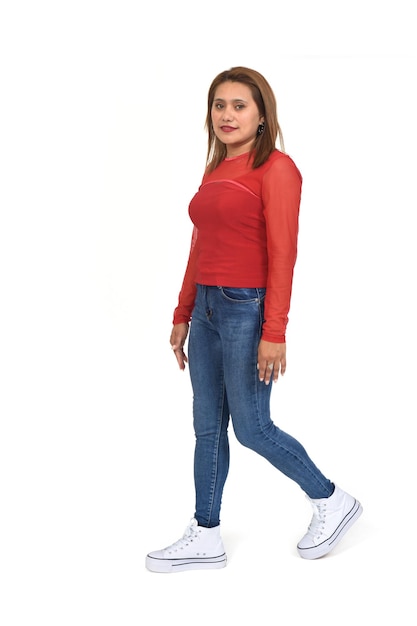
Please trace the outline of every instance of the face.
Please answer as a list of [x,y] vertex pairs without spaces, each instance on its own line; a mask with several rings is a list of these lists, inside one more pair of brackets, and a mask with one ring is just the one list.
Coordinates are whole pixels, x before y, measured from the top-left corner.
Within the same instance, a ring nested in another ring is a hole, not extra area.
[[220,84],[214,95],[214,99],[211,111],[211,118],[215,136],[226,145],[227,157],[237,156],[250,150],[256,137],[259,124],[264,121],[264,117],[260,115],[258,108],[249,87],[242,83],[228,81]]

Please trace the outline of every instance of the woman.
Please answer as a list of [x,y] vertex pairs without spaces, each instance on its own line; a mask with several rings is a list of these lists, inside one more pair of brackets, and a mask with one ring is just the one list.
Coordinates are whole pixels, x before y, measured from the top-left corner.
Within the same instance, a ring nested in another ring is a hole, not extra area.
[[[229,467],[228,423],[231,418],[237,441],[264,457],[275,467],[298,484],[312,504],[313,516],[307,532],[297,545],[300,557],[314,560],[329,553],[362,513],[361,504],[330,481],[313,462],[302,445],[275,425],[270,416],[271,383],[286,371],[286,331],[297,248],[298,220],[302,181],[300,173],[291,158],[284,151],[282,132],[278,123],[275,97],[268,82],[256,71],[242,67],[235,67],[218,75],[209,88],[206,124],[208,135],[207,165],[200,188],[190,203],[189,212],[194,227],[190,254],[174,317],[170,342],[181,370],[188,361],[193,392],[193,415],[196,440],[194,466],[196,502],[194,515],[182,538],[167,548],[149,553],[146,558],[147,569],[158,572],[176,572],[191,569],[220,568],[226,566],[226,555],[220,533],[220,511],[223,490]],[[188,358],[183,350],[190,326]],[[281,151],[275,147],[279,135]]]

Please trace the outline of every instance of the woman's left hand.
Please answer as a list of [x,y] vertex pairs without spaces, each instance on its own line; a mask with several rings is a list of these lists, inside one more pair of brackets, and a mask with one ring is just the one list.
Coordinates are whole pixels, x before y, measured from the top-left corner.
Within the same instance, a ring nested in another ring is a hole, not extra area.
[[276,343],[265,341],[261,339],[258,348],[258,362],[259,380],[268,385],[271,379],[275,382],[277,382],[280,372],[283,376],[286,369],[286,343]]

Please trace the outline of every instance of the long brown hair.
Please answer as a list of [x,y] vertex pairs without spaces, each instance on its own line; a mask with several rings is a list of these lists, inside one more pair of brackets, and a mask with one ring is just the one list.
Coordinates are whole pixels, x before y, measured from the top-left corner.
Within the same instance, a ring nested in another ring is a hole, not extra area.
[[265,162],[276,147],[277,136],[279,138],[281,150],[285,151],[283,136],[278,120],[276,98],[267,80],[257,71],[244,67],[234,67],[217,75],[211,84],[208,94],[208,108],[205,126],[208,133],[208,147],[206,163],[209,172],[214,170],[226,156],[226,146],[216,136],[211,121],[211,112],[216,90],[219,85],[227,81],[237,82],[247,85],[250,89],[259,111],[260,115],[264,117],[264,129],[262,133],[257,135],[251,153],[255,153],[252,168],[257,168]]

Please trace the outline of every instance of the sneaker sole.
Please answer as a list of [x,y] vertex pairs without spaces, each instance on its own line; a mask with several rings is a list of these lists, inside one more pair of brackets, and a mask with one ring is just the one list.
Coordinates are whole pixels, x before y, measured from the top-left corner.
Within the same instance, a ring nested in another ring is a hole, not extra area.
[[227,563],[227,558],[225,554],[219,556],[205,559],[157,559],[148,555],[146,558],[146,568],[152,572],[165,573],[172,573],[189,570],[203,570],[224,568]]
[[357,520],[363,512],[363,506],[355,499],[355,504],[338,527],[334,532],[331,537],[321,544],[308,548],[301,548],[297,545],[298,552],[301,557],[305,559],[316,559],[326,555],[336,546],[346,533]]

